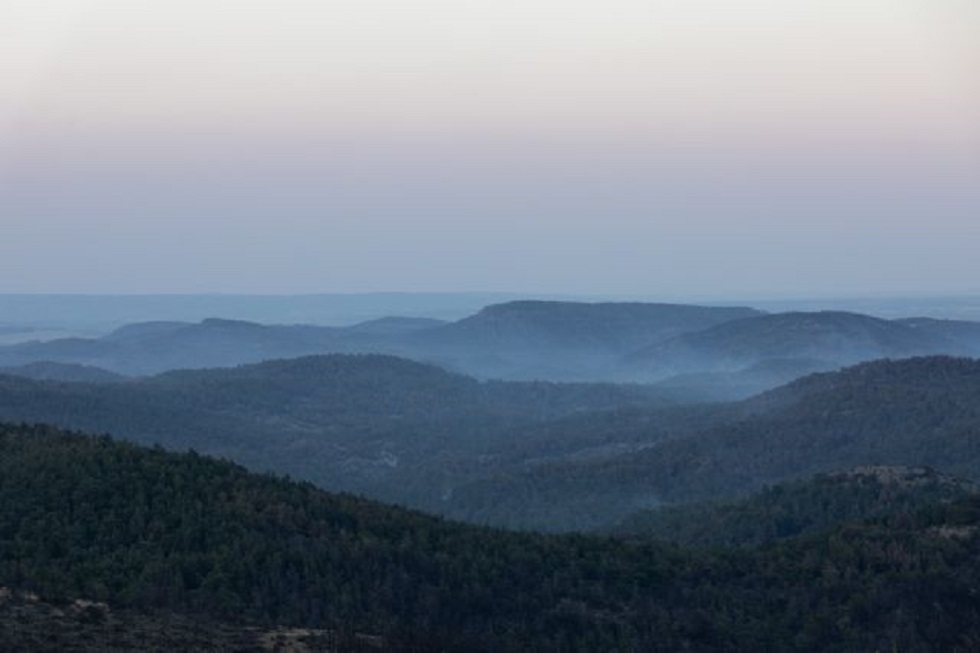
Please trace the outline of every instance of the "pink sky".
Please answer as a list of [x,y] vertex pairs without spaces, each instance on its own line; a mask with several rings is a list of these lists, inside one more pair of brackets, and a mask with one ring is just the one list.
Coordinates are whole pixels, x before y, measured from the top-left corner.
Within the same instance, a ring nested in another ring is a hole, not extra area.
[[723,296],[891,292],[960,292],[980,287],[980,125],[980,3],[963,0],[765,0],[743,3],[618,0],[439,1],[420,3],[368,0],[330,2],[189,0],[142,4],[118,0],[11,0],[0,11],[0,292],[286,292],[388,290],[494,290]]

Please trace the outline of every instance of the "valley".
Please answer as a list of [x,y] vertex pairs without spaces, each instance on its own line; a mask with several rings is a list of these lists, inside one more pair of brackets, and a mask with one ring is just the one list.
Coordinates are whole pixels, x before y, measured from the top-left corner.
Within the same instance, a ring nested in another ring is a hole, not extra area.
[[[975,588],[976,506],[980,476],[980,371],[975,324],[921,318],[888,320],[844,313],[764,314],[750,309],[523,302],[490,307],[458,322],[388,317],[349,327],[273,326],[225,320],[140,323],[98,339],[62,340],[0,348],[0,421],[4,426],[1,484],[8,537],[0,537],[0,583],[11,591],[0,615],[27,624],[20,640],[63,645],[83,630],[92,646],[108,645],[84,618],[115,624],[120,642],[210,642],[260,651],[298,629],[309,633],[292,645],[342,650],[514,650],[576,646],[620,650],[753,648],[765,640],[800,650],[824,650],[830,638],[849,647],[971,648],[977,616],[963,597]],[[925,600],[943,606],[943,627],[921,611]],[[178,625],[166,637],[158,621],[169,613]],[[88,616],[63,605],[103,605]]]

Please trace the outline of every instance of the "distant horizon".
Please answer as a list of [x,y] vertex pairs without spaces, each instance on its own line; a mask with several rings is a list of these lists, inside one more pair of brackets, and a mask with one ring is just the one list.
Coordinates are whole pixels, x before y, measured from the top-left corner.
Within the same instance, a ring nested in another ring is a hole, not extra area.
[[6,336],[0,335],[0,344],[40,337],[47,339],[74,335],[95,336],[128,324],[157,321],[197,322],[210,318],[240,320],[264,324],[311,324],[325,326],[346,326],[385,317],[420,317],[454,321],[476,313],[487,306],[515,301],[620,302],[749,307],[771,312],[832,310],[866,314],[884,318],[923,317],[980,321],[980,294],[843,296],[831,297],[673,297],[658,295],[641,295],[480,292],[390,292],[360,293],[248,294],[213,293],[147,294],[86,294],[0,293],[0,327],[7,330]]
[[206,290],[196,291],[39,291],[0,291],[0,297],[133,298],[174,297],[285,298],[412,296],[467,296],[539,298],[543,301],[559,301],[551,298],[567,298],[586,302],[607,301],[628,301],[684,303],[730,301],[849,301],[876,300],[957,299],[980,298],[980,288],[975,289],[919,291],[881,290],[857,291],[850,293],[772,293],[760,291],[737,294],[684,294],[617,292],[581,292],[502,290],[361,290],[290,291],[264,292]]
[[0,217],[0,292],[311,294],[322,290],[460,292],[473,288],[509,288],[508,292],[706,299],[961,294],[980,280],[980,4],[974,0],[764,0],[742,3],[635,0],[436,0],[422,4],[385,0],[331,2],[194,0],[142,3],[111,0],[5,0],[0,12]]

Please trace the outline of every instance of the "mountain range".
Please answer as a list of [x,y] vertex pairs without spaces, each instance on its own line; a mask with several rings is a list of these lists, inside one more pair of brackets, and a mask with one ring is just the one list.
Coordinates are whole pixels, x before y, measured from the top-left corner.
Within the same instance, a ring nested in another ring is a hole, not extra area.
[[[555,445],[555,438],[526,439],[522,463],[501,467],[454,490],[452,513],[472,520],[523,528],[566,530],[595,528],[640,509],[686,502],[744,496],[769,484],[866,465],[928,466],[976,482],[980,476],[980,360],[928,357],[865,363],[840,371],[812,375],[750,399],[706,408],[702,406],[620,413],[620,419],[603,428],[573,418],[562,432],[564,442]],[[590,442],[591,447],[576,454],[568,451],[568,441]],[[578,424],[591,439],[581,440]],[[502,446],[497,455],[507,456]]]
[[922,318],[884,319],[847,312],[767,313],[747,308],[523,301],[494,305],[457,321],[391,316],[344,327],[266,325],[225,319],[133,323],[99,338],[73,338],[0,347],[0,649],[13,651],[196,650],[505,651],[544,650],[919,650],[974,651],[980,644],[976,596],[980,583],[980,324]]
[[[0,367],[15,375],[26,365],[41,363],[97,367],[119,375],[148,376],[175,369],[226,367],[269,360],[332,353],[384,353],[433,364],[480,379],[658,383],[679,401],[725,400],[743,398],[813,372],[826,371],[868,360],[942,354],[958,356],[980,356],[980,323],[922,318],[888,320],[846,312],[797,312],[768,314],[749,308],[666,304],[517,301],[487,307],[454,323],[425,318],[383,318],[346,327],[268,325],[223,319],[207,319],[199,323],[151,322],[128,325],[100,338],[74,338],[0,346]],[[75,380],[80,370],[64,368],[63,380]],[[48,378],[56,378],[56,369],[49,366]]]
[[383,355],[332,355],[273,361],[227,369],[173,371],[154,377],[96,383],[33,380],[12,376],[0,376],[0,419],[22,422],[42,422],[94,432],[108,432],[137,441],[177,449],[192,449],[229,458],[260,470],[272,470],[310,480],[330,489],[364,492],[376,497],[415,504],[445,492],[445,487],[495,439],[507,437],[512,429],[578,413],[628,407],[666,405],[650,387],[629,385],[480,381],[425,364]]
[[747,400],[706,405],[673,403],[657,386],[480,381],[423,364],[381,355],[331,355],[270,362],[228,369],[178,371],[144,379],[90,383],[33,380],[0,376],[0,419],[18,422],[42,422],[224,457],[258,470],[286,473],[329,489],[351,491],[471,521],[538,530],[572,530],[604,528],[641,509],[686,502],[742,496],[769,484],[866,465],[929,466],[971,480],[979,480],[980,361],[942,357],[873,362],[807,377]]

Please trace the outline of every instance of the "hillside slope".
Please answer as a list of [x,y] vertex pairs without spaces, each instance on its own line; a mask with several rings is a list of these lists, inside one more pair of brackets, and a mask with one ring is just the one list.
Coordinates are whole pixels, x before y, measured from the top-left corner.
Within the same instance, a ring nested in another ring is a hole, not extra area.
[[517,301],[487,307],[473,316],[429,331],[418,333],[414,339],[414,346],[452,367],[478,376],[520,379],[542,379],[581,380],[616,377],[617,358],[627,352],[665,340],[683,333],[695,332],[727,321],[762,314],[754,309],[738,307],[709,307],[688,305],[641,303],[594,303]]
[[723,308],[665,304],[523,301],[489,306],[474,315],[450,324],[433,319],[388,317],[346,327],[267,325],[228,319],[206,319],[199,323],[160,321],[127,325],[101,338],[73,338],[0,347],[0,365],[9,367],[44,361],[95,366],[126,375],[150,375],[174,369],[230,366],[282,358],[331,353],[388,353],[436,363],[482,378],[573,380],[611,379],[618,355],[680,334],[700,330],[728,320],[761,314],[749,308]]
[[[191,454],[173,454],[42,428],[0,427],[0,585],[64,601],[83,596],[136,616],[140,610],[167,611],[265,628],[288,626],[368,634],[387,650],[470,651],[571,650],[923,650],[970,651],[980,642],[980,610],[974,597],[980,584],[980,502],[975,498],[886,521],[854,525],[769,548],[738,553],[695,554],[650,544],[593,537],[525,535],[460,525],[271,477],[251,474],[236,466]],[[49,650],[77,641],[52,627],[47,633]],[[14,651],[22,642],[18,628],[1,632]],[[98,606],[88,616],[107,618]]]
[[766,314],[751,308],[645,303],[593,303],[546,301],[518,301],[488,306],[471,316],[449,323],[423,318],[388,317],[344,327],[297,325],[269,325],[226,319],[206,319],[199,323],[151,322],[127,325],[101,338],[74,338],[0,346],[0,369],[42,362],[97,367],[126,376],[147,376],[177,369],[224,367],[288,358],[339,353],[387,354],[438,365],[479,379],[661,383],[683,401],[728,400],[743,398],[807,374],[878,358],[939,354],[980,355],[980,323],[917,318],[886,320],[853,313],[833,312]]
[[[927,357],[903,360],[866,363],[837,372],[812,375],[752,399],[722,407],[716,420],[701,428],[685,429],[682,437],[660,437],[643,447],[582,460],[553,459],[500,471],[456,489],[448,513],[474,520],[519,527],[562,529],[596,528],[624,517],[634,511],[670,503],[739,496],[761,489],[764,485],[867,465],[929,466],[968,480],[980,481],[980,360]],[[670,421],[656,426],[661,431],[672,431]]]
[[67,363],[42,361],[13,367],[0,368],[0,374],[27,378],[40,381],[55,381],[89,383],[108,383],[125,381],[128,377],[96,367]]
[[[796,312],[765,315],[727,322],[699,332],[686,334],[641,350],[629,356],[625,361],[638,371],[647,370],[658,373],[733,372],[774,360],[811,361],[811,371],[824,367],[843,366],[874,359],[907,357],[935,354],[964,355],[972,352],[971,331],[964,331],[960,338],[951,338],[948,330],[918,326],[916,321],[891,321],[853,313],[827,311],[811,313]],[[975,343],[980,344],[979,331]]]
[[621,535],[648,537],[687,546],[754,546],[830,529],[842,523],[914,512],[928,506],[964,498],[980,490],[977,484],[957,479],[923,467],[915,468],[896,466],[868,466],[833,474],[822,474],[810,479],[775,485],[740,501],[690,504],[634,513],[612,530]]
[[0,377],[0,419],[46,423],[93,432],[107,432],[136,441],[176,449],[191,449],[228,458],[257,470],[272,470],[315,482],[328,489],[356,491],[393,501],[431,506],[461,472],[458,468],[462,460],[476,460],[479,453],[515,428],[581,412],[632,406],[661,406],[656,394],[645,388],[594,384],[480,382],[432,366],[387,356],[365,355],[333,355],[268,362],[236,368],[172,372],[151,378],[108,384],[37,382],[11,377]]

